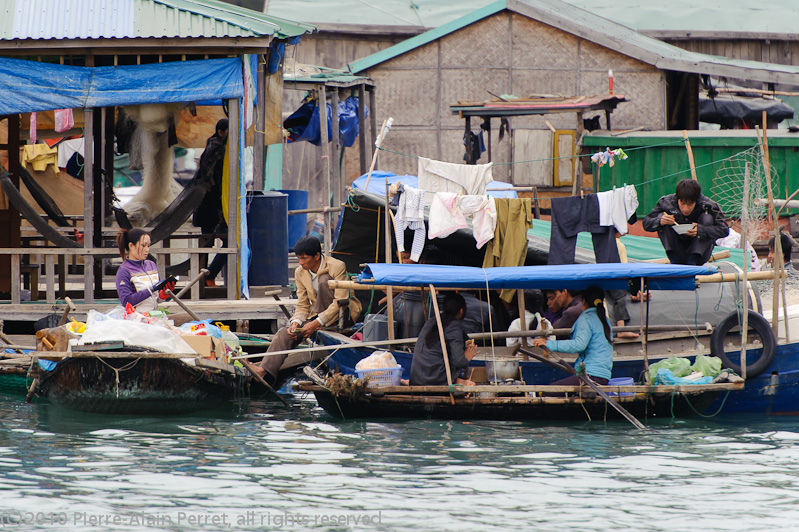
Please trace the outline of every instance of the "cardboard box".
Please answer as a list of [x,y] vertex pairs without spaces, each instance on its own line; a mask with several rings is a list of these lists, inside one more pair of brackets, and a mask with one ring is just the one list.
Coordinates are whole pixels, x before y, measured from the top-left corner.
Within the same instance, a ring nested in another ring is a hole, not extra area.
[[224,341],[207,335],[200,335],[196,336],[181,336],[181,338],[199,354],[204,358],[209,358],[213,359],[220,358],[225,355],[226,349]]

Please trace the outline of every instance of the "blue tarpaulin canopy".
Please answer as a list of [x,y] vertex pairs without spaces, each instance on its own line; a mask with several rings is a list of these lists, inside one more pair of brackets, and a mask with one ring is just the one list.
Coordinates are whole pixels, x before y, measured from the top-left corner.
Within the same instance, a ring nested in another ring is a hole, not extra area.
[[456,266],[369,263],[358,277],[358,282],[398,286],[417,286],[431,284],[438,287],[473,289],[565,289],[582,290],[594,285],[607,289],[628,289],[628,280],[642,277],[648,279],[650,288],[657,290],[695,290],[695,276],[716,273],[716,267],[644,263],[602,264],[581,264],[565,265],[480,268]]
[[0,88],[3,92],[3,97],[0,101],[0,115],[5,115],[48,110],[102,107],[154,103],[170,103],[217,99],[239,98],[244,94],[241,57],[110,67],[80,67],[43,63],[10,58],[0,57]]

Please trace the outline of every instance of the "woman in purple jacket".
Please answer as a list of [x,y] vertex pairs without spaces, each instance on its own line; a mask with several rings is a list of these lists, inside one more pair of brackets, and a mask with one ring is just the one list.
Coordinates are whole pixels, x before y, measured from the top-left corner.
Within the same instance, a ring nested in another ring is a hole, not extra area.
[[156,263],[148,259],[151,238],[147,232],[140,228],[134,228],[129,230],[121,230],[116,237],[121,257],[124,261],[116,275],[116,286],[119,298],[123,307],[129,303],[141,313],[156,309],[159,303],[169,298],[165,289],[174,289],[174,282],[167,283],[161,290],[153,291],[159,279]]

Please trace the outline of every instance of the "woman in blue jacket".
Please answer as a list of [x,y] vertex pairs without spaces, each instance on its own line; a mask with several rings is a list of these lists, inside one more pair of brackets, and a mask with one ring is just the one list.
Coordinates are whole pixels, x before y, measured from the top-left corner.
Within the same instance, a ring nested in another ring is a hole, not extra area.
[[[593,381],[601,385],[606,385],[611,377],[613,349],[611,339],[611,328],[606,316],[605,310],[603,305],[604,293],[602,289],[596,286],[592,286],[584,291],[582,301],[583,311],[572,327],[570,340],[547,340],[540,338],[534,339],[533,346],[544,347],[554,352],[567,353],[575,353],[579,355],[575,363],[575,368],[579,373],[581,364],[585,364],[585,373]],[[575,385],[580,384],[579,378],[575,375],[552,383],[559,385]]]

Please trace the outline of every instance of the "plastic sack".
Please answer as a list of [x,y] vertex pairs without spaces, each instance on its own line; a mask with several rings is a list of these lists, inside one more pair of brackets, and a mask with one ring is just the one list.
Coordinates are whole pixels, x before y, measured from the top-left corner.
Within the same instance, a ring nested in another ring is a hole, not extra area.
[[668,369],[677,377],[683,377],[689,375],[691,372],[691,367],[690,362],[687,358],[675,357],[673,356],[649,366],[649,382],[656,382],[658,370],[662,368]]
[[358,370],[392,368],[399,366],[390,351],[376,351],[357,363],[355,369]]
[[211,322],[213,321],[209,319],[208,320],[188,322],[180,326],[179,330],[183,334],[196,335],[200,330],[204,329],[206,335],[212,336],[216,338],[223,339],[222,330]]
[[95,323],[91,329],[87,329],[83,336],[76,344],[81,345],[108,342],[123,342],[125,346],[131,346],[147,348],[166,353],[178,353],[195,354],[195,350],[188,345],[179,335],[167,328],[160,326],[141,322],[126,320],[121,321],[113,320],[107,320]]
[[685,385],[708,384],[713,383],[713,377],[708,376],[695,379],[688,379],[676,376],[670,369],[664,368],[659,368],[654,381],[655,384],[672,385]]
[[91,328],[93,324],[101,321],[112,320],[120,320],[124,319],[125,312],[122,306],[118,306],[113,309],[105,313],[102,313],[94,309],[90,309],[87,314],[86,327]]
[[702,373],[704,376],[715,377],[720,374],[722,362],[720,358],[716,357],[701,355],[697,355],[695,362],[691,367],[692,371]]

